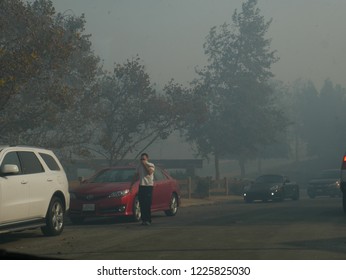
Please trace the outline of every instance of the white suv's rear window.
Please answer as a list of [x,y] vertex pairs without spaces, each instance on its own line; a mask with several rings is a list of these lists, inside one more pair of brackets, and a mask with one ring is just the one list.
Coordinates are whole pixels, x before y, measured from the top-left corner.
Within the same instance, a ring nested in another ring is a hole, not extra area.
[[51,171],[52,170],[59,171],[60,169],[59,165],[57,163],[53,157],[51,155],[43,153],[39,153],[42,158],[45,162]]
[[18,152],[20,160],[22,164],[22,168],[23,174],[32,174],[44,172],[43,166],[41,164],[35,153],[31,152],[24,151],[20,151]]

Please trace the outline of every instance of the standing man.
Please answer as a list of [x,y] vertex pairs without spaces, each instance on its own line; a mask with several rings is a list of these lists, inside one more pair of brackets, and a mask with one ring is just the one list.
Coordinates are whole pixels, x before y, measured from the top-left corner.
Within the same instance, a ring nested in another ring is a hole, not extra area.
[[151,211],[152,197],[154,182],[154,174],[155,168],[154,164],[149,162],[149,157],[147,153],[142,153],[140,157],[140,163],[137,167],[135,176],[132,185],[139,177],[139,187],[138,196],[141,212],[142,225],[151,225]]

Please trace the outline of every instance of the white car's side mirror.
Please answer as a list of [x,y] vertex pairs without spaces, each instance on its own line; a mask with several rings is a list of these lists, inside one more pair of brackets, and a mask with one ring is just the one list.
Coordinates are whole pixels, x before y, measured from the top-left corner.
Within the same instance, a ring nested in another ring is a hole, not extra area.
[[15,174],[19,173],[19,169],[17,165],[11,164],[6,164],[1,168],[1,172],[4,174]]

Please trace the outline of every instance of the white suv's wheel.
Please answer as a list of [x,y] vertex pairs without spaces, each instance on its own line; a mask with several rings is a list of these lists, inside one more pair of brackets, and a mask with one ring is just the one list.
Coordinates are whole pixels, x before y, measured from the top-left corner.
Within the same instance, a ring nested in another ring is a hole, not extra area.
[[51,201],[47,212],[46,219],[46,226],[42,227],[41,229],[44,234],[48,236],[54,236],[59,235],[63,231],[64,225],[64,216],[65,210],[62,202],[60,198],[56,197],[53,197]]

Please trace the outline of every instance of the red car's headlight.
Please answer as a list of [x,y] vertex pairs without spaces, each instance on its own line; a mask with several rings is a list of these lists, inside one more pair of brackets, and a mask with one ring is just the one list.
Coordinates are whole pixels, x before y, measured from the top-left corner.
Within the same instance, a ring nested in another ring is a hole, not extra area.
[[126,190],[116,191],[111,193],[108,197],[109,198],[119,198],[127,195],[130,191],[129,189],[124,189]]

